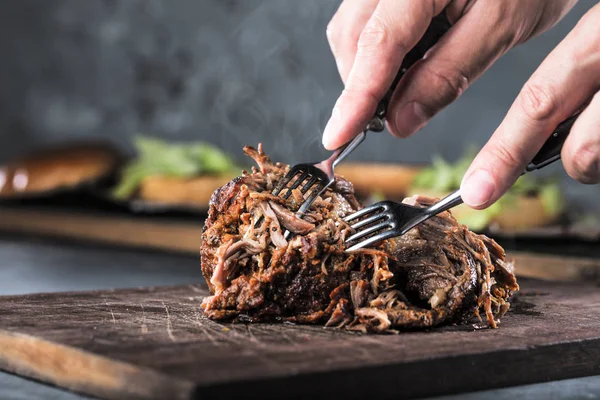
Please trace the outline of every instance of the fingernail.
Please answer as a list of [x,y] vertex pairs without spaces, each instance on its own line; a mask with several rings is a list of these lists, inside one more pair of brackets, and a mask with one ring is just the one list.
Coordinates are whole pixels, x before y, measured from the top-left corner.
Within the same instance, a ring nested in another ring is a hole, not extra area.
[[485,170],[480,169],[466,177],[461,186],[461,196],[464,202],[469,205],[475,207],[483,205],[490,201],[495,191],[495,184],[489,172]]
[[424,126],[430,118],[430,114],[423,105],[417,102],[410,102],[405,105],[396,112],[394,121],[395,121],[396,134],[397,133],[402,136],[409,136],[413,134]]
[[341,118],[341,112],[338,107],[334,107],[332,111],[332,115],[327,123],[323,133],[322,142],[323,146],[327,149],[332,149],[329,147],[333,144],[337,131],[339,130]]

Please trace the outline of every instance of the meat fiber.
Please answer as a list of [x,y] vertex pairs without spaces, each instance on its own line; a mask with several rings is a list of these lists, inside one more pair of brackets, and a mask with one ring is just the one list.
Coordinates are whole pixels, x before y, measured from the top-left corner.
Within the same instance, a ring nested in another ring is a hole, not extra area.
[[[206,298],[202,305],[206,315],[215,320],[236,319],[247,321],[289,321],[299,323],[321,323],[329,326],[365,332],[391,332],[406,328],[424,328],[446,323],[475,321],[480,325],[496,327],[501,316],[507,311],[511,294],[518,289],[512,264],[504,260],[504,250],[490,238],[473,233],[454,219],[449,212],[445,212],[416,227],[403,236],[355,253],[345,253],[344,239],[354,232],[343,220],[344,216],[359,209],[360,205],[354,195],[352,184],[338,176],[336,185],[317,199],[302,220],[294,214],[305,199],[298,189],[286,201],[270,192],[288,170],[290,166],[272,162],[259,145],[258,149],[244,147],[245,153],[256,161],[258,167],[229,182],[213,194],[203,233],[201,252],[202,270],[212,295]],[[436,200],[418,196],[404,200],[412,205],[427,206]],[[294,234],[287,240],[282,233],[288,229]]]

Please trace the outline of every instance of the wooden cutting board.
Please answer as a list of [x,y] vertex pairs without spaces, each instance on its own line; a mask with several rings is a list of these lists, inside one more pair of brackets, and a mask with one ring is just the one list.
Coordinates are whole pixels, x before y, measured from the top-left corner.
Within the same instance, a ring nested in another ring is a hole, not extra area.
[[297,326],[289,324],[220,324],[204,318],[200,306],[205,290],[197,286],[186,286],[0,297],[0,369],[106,399],[192,399],[229,398],[257,393],[262,398],[376,398],[427,396],[600,374],[600,287],[587,284],[555,284],[529,280],[521,282],[522,289],[498,329],[475,330],[469,326],[447,327],[426,332],[406,332],[396,335],[359,335],[316,326]]

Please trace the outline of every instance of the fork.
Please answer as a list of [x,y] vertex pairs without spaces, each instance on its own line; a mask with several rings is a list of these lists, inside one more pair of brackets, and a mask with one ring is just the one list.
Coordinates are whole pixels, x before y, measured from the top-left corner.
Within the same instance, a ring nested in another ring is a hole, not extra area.
[[[463,203],[461,196],[460,189],[458,189],[431,206],[426,208],[412,206],[391,201],[382,201],[362,209],[344,218],[356,232],[345,240],[345,245],[352,244],[345,252],[352,252],[393,237],[402,236],[414,227],[440,213]],[[544,167],[560,159],[560,152],[573,124],[580,113],[578,113],[561,122],[521,175]]]
[[[398,84],[405,73],[412,65],[422,58],[425,54],[448,30],[451,26],[444,12],[433,19],[426,32],[414,48],[405,57],[399,71],[386,94],[378,104],[375,114],[366,126],[365,130],[349,142],[334,151],[330,157],[318,163],[306,163],[294,165],[273,190],[272,194],[279,195],[287,200],[295,189],[302,185],[300,191],[306,197],[295,215],[301,217],[308,210],[317,197],[322,194],[335,183],[334,168],[359,146],[364,140],[368,131],[379,132],[383,131],[385,124],[385,119],[389,102]],[[291,232],[286,231],[283,237],[288,238]]]

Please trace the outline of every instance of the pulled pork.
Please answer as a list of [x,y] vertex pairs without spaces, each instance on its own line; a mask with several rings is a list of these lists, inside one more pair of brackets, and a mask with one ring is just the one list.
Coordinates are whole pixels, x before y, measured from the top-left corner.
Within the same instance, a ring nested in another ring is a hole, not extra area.
[[[204,230],[201,251],[202,269],[212,295],[206,298],[202,305],[206,315],[214,320],[237,319],[245,321],[289,321],[299,323],[323,323],[327,326],[367,332],[391,332],[404,328],[425,328],[445,323],[478,321],[483,326],[497,327],[500,318],[509,308],[508,298],[518,287],[511,264],[505,261],[503,249],[493,240],[470,231],[445,212],[416,227],[404,236],[386,241],[374,247],[353,253],[345,253],[344,239],[354,232],[343,220],[344,216],[359,209],[360,205],[354,196],[352,184],[338,176],[336,185],[317,199],[302,220],[294,214],[305,198],[297,188],[287,200],[270,194],[273,188],[289,169],[288,165],[272,162],[259,145],[258,149],[244,147],[245,153],[256,161],[259,166],[228,183],[213,194]],[[427,206],[436,200],[417,195],[404,201],[416,206]],[[285,229],[293,233],[288,240],[284,236]]]

